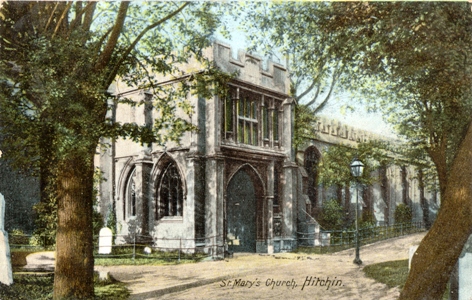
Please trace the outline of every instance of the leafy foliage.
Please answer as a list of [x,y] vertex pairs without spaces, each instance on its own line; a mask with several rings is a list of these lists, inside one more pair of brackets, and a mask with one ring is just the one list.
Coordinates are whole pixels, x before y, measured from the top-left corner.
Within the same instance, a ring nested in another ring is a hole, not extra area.
[[278,57],[289,65],[291,80],[292,96],[299,102],[311,107],[315,113],[320,112],[326,105],[331,97],[341,91],[340,83],[349,78],[343,75],[350,70],[350,62],[355,54],[360,52],[356,44],[350,42],[350,32],[334,30],[323,30],[320,24],[327,16],[323,14],[330,5],[322,2],[288,2],[256,2],[249,4],[250,8],[246,8],[246,17],[243,27],[247,30],[249,39],[252,43],[252,50],[261,52],[272,57]]
[[359,143],[357,149],[341,145],[332,146],[324,150],[322,154],[322,160],[320,164],[320,182],[324,185],[328,186],[341,185],[347,185],[354,180],[349,167],[353,159],[357,158],[364,163],[364,170],[362,176],[358,179],[361,184],[369,185],[373,183],[376,178],[372,176],[372,172],[381,167],[392,163],[395,161],[388,155],[389,151],[392,147],[388,144],[381,141],[367,141],[369,142]]
[[[5,38],[11,43],[11,47],[3,48],[1,82],[2,99],[9,99],[0,103],[2,110],[2,126],[6,134],[4,156],[14,156],[16,164],[31,169],[38,169],[42,158],[37,138],[46,128],[51,127],[53,133],[49,138],[55,138],[49,149],[57,160],[73,150],[77,152],[77,144],[85,151],[95,145],[100,136],[123,136],[142,141],[164,143],[162,132],[171,133],[168,139],[177,140],[182,132],[195,128],[180,119],[176,119],[174,112],[178,106],[191,113],[191,108],[184,103],[182,95],[194,89],[198,94],[208,93],[208,81],[221,75],[215,70],[192,76],[176,91],[160,86],[158,75],[179,71],[178,65],[187,62],[192,55],[202,59],[202,48],[209,45],[209,37],[218,23],[208,4],[184,4],[178,9],[168,3],[151,2],[140,5],[132,3],[128,6],[101,2],[96,9],[101,15],[96,24],[87,31],[80,30],[57,33],[46,32],[34,32],[29,27],[27,33],[20,31],[17,27],[18,22],[32,15],[18,16],[20,12],[27,13],[33,9],[44,9],[46,14],[52,10],[52,4],[24,4],[18,8],[14,5],[7,5],[2,8],[12,15],[1,23]],[[161,117],[156,120],[154,130],[134,124],[111,124],[105,118],[108,103],[106,89],[117,76],[138,88],[147,88],[154,94],[153,107],[161,112]],[[116,28],[113,19],[118,17],[120,5],[128,18],[141,21],[128,23],[122,28]],[[107,48],[106,38],[110,30],[123,30],[112,50]],[[186,13],[167,20],[168,16],[187,7]],[[108,66],[103,63],[108,50],[113,51]],[[142,17],[143,12],[148,16],[146,22]],[[160,41],[159,47],[154,47],[156,41]],[[163,26],[164,20],[169,22]],[[65,13],[71,13],[64,8]]]
[[396,206],[394,214],[395,222],[398,223],[411,223],[412,221],[412,211],[411,207],[403,203]]
[[471,65],[468,59],[472,50],[471,19],[468,3],[453,3],[373,2],[369,3],[355,2],[274,2],[274,3],[253,3],[247,13],[246,27],[254,49],[280,56],[289,62],[292,79],[293,94],[299,101],[314,106],[314,112],[321,111],[329,96],[341,92],[350,92],[355,102],[364,101],[371,104],[371,110],[381,110],[386,118],[409,143],[404,152],[411,159],[427,168],[435,165],[443,192],[451,163],[466,129],[471,120],[472,101],[471,92]]
[[[68,254],[58,256],[56,274],[68,273],[59,271],[66,263],[65,256],[84,263],[76,264],[75,277],[56,276],[55,298],[78,297],[91,297],[93,293],[90,276],[93,263],[91,244],[92,236],[93,158],[100,137],[123,137],[146,143],[165,144],[168,140],[178,141],[184,131],[195,129],[192,124],[175,116],[175,110],[181,109],[190,114],[192,109],[182,96],[192,92],[204,97],[227,78],[205,61],[202,50],[211,44],[210,38],[219,22],[218,13],[210,2],[188,2],[182,3],[160,2],[5,2],[0,9],[0,29],[2,40],[0,51],[0,126],[3,138],[2,150],[6,158],[14,162],[15,166],[32,170],[43,178],[42,202],[37,208],[38,212],[47,214],[39,221],[46,232],[55,230],[48,227],[56,218],[54,211],[57,202],[58,220],[57,235],[62,234],[56,247]],[[127,99],[116,100],[109,94],[108,87],[119,78],[130,86],[149,91],[152,96],[152,106],[160,113],[153,128],[132,123],[122,124],[114,123],[109,116],[112,103],[131,104]],[[181,74],[180,67],[192,59],[200,62],[201,69],[192,74]],[[159,80],[171,74],[185,75],[172,88],[162,85]],[[74,218],[75,222],[67,223],[71,216],[78,215],[80,210],[85,214]],[[218,84],[208,85],[215,78]],[[72,241],[82,240],[73,245]]]
[[363,210],[362,213],[361,219],[359,223],[360,224],[360,228],[368,228],[376,226],[377,223],[376,220],[374,213],[368,210]]
[[313,109],[306,105],[295,105],[295,111],[294,132],[292,140],[294,148],[297,149],[305,142],[307,138],[312,138],[316,136],[316,132],[315,131],[317,118],[315,113]]
[[339,30],[357,33],[353,39],[362,49],[361,56],[357,63],[359,75],[352,78],[350,85],[360,91],[361,96],[371,101],[375,107],[380,108],[401,134],[409,140],[410,157],[427,162],[424,158],[428,156],[436,167],[443,192],[450,167],[464,133],[471,120],[472,98],[470,97],[472,84],[471,66],[467,58],[472,51],[471,42],[472,37],[470,24],[472,17],[467,3],[391,3],[334,3],[327,8],[332,17],[323,20],[322,29],[327,30]]
[[35,205],[34,209],[36,213],[36,228],[34,232],[33,237],[31,240],[33,246],[41,246],[47,248],[55,245],[55,240],[57,225],[57,202],[56,198],[51,198],[45,199]]
[[326,230],[338,230],[342,229],[344,220],[344,208],[340,205],[336,199],[333,199],[323,202],[322,208],[318,220],[322,228]]

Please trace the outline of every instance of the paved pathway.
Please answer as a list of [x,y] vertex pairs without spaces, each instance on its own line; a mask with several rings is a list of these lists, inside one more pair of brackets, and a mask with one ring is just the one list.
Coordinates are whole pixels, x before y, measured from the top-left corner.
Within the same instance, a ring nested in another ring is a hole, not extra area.
[[26,256],[26,260],[27,264],[22,268],[22,272],[53,272],[55,263],[55,252],[49,251],[45,251],[43,252],[36,252]]
[[[354,249],[328,255],[299,255],[291,253],[269,255],[247,254],[235,254],[234,258],[225,260],[168,266],[127,266],[105,267],[97,266],[96,269],[109,271],[112,276],[128,285],[131,291],[131,299],[284,299],[288,298],[297,299],[380,299],[384,300],[397,299],[399,294],[398,288],[389,289],[384,285],[366,277],[361,266],[353,265]],[[407,259],[410,246],[419,244],[425,233],[392,239],[361,247],[361,259],[365,265],[392,260]]]
[[[96,266],[95,270],[108,272],[116,279],[125,283],[131,291],[131,299],[287,299],[343,299],[348,300],[361,299],[390,300],[397,299],[399,294],[398,288],[389,289],[384,285],[366,277],[362,269],[365,265],[392,260],[407,259],[410,246],[419,244],[425,233],[421,233],[408,236],[396,238],[361,247],[362,266],[353,265],[354,249],[347,250],[333,254],[317,255],[304,255],[289,253],[270,255],[248,254],[235,254],[233,259],[167,266]],[[54,265],[54,252],[40,252],[28,256],[26,269],[36,270],[41,268],[51,270]]]

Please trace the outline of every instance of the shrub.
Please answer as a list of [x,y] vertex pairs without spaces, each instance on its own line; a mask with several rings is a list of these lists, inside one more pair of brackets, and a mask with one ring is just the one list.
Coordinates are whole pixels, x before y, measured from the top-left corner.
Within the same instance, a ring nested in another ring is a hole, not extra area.
[[343,224],[343,213],[344,209],[338,202],[336,199],[332,199],[323,203],[321,211],[319,215],[319,222],[322,228],[326,230],[338,230],[342,228]]
[[40,246],[46,248],[55,246],[55,240],[57,220],[57,199],[50,193],[51,196],[46,199],[42,199],[39,203],[37,203],[34,207],[36,218],[35,222],[36,226],[36,229],[33,234],[33,237],[29,243],[33,246]]
[[376,221],[375,216],[371,211],[367,210],[363,210],[362,215],[362,217],[359,223],[361,228],[365,228],[372,227],[376,226],[377,222]]
[[29,241],[29,237],[20,229],[14,229],[10,231],[9,236],[9,244],[12,245],[28,245]]
[[93,213],[92,223],[93,229],[93,234],[94,236],[98,236],[100,231],[104,226],[104,222],[103,217],[101,213],[94,210]]
[[411,207],[410,207],[407,205],[402,203],[397,206],[394,213],[395,223],[411,223],[412,221],[412,212]]

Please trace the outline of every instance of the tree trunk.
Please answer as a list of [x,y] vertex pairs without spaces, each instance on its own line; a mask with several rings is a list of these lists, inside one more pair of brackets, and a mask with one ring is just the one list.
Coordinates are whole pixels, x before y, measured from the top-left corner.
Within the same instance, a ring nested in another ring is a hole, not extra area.
[[428,153],[434,164],[436,168],[439,183],[440,195],[444,195],[448,182],[448,169],[446,161],[446,151],[444,150],[442,151],[429,151]]
[[92,197],[93,185],[93,155],[82,155],[78,153],[70,155],[60,162],[58,176],[58,220],[56,240],[56,263],[54,283],[54,299],[92,299],[94,295],[93,276],[94,263],[93,258],[93,238],[92,221],[93,201]]
[[409,276],[399,299],[442,299],[448,281],[465,243],[472,231],[472,122],[454,160],[445,190],[441,197],[441,207],[436,220],[428,233],[422,241],[412,260],[412,266]]
[[40,161],[39,169],[40,191],[40,202],[36,207],[36,228],[35,233],[44,236],[41,240],[42,246],[46,247],[54,245],[55,243],[54,231],[55,227],[51,228],[50,220],[55,220],[53,225],[57,225],[57,214],[56,205],[53,205],[57,198],[56,178],[55,173],[57,164],[54,153],[51,149],[53,149],[54,141],[54,131],[53,127],[46,124],[42,129],[39,141]]

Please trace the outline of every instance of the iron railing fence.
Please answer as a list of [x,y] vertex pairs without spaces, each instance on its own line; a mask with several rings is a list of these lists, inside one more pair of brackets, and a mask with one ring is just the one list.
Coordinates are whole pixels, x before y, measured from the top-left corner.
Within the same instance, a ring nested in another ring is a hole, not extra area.
[[[305,251],[319,253],[327,253],[339,251],[355,247],[355,239],[356,231],[352,229],[347,229],[345,230],[335,230],[329,231],[321,230],[320,232],[304,233],[298,232],[298,251],[302,252]],[[359,237],[360,245],[370,244],[371,243],[396,237],[424,231],[426,230],[422,222],[411,222],[409,223],[403,223],[387,226],[376,226],[359,228]]]
[[[99,242],[99,236],[94,236],[94,254],[96,258],[126,258],[137,259],[141,258],[166,260],[201,259],[219,254],[231,252],[231,244],[224,240],[222,235],[195,239],[173,238],[152,238],[148,236],[128,234],[129,235],[115,235],[111,237],[112,242],[105,245]],[[317,233],[297,233],[298,252],[329,253],[355,247],[355,230],[341,230],[327,231],[323,230]],[[364,227],[359,229],[360,244],[364,245],[378,241],[424,231],[424,224],[420,222],[413,222],[386,226]],[[34,252],[39,251],[54,250],[54,246],[43,247],[40,240],[54,240],[54,237],[46,236],[40,237],[27,234],[9,234],[9,240],[10,248],[17,251],[21,250]],[[99,251],[104,247],[109,247],[111,251]],[[118,239],[121,243],[115,243]]]
[[[222,240],[222,236],[214,236],[194,239],[176,238],[151,238],[148,236],[129,234],[131,235],[113,235],[113,241],[121,240],[118,244],[112,243],[112,245],[99,243],[97,235],[97,241],[95,244],[95,258],[118,258],[139,259],[143,258],[150,259],[158,259],[170,261],[175,260],[179,262],[185,259],[197,260],[212,256],[215,253],[223,254],[227,247],[223,242],[216,242]],[[105,248],[111,248],[111,251],[100,251]],[[209,244],[204,242],[209,240]],[[203,252],[204,247],[207,251]]]
[[41,251],[54,250],[54,246],[48,241],[55,240],[55,235],[47,236],[42,235],[42,236],[28,234],[18,233],[8,233],[8,237],[10,249],[14,249],[18,250],[20,249],[26,251]]
[[[100,243],[100,238],[107,238],[107,236],[101,236],[97,235],[93,237],[94,245],[94,258],[112,258],[117,259],[124,258],[137,259],[141,258],[166,260],[170,261],[175,260],[180,261],[184,259],[202,259],[210,256],[223,255],[228,248],[228,244],[223,241],[223,235],[192,239],[176,238],[152,238],[148,235],[132,234],[126,235],[116,235],[108,236],[109,241],[105,243]],[[10,249],[14,251],[23,251],[34,252],[56,250],[54,245],[45,246],[40,240],[42,237],[46,241],[54,240],[56,236],[43,236],[38,238],[38,236],[29,234],[19,234],[9,233],[9,240]],[[99,251],[105,248],[109,248],[108,251]],[[202,248],[206,249],[205,254]]]

